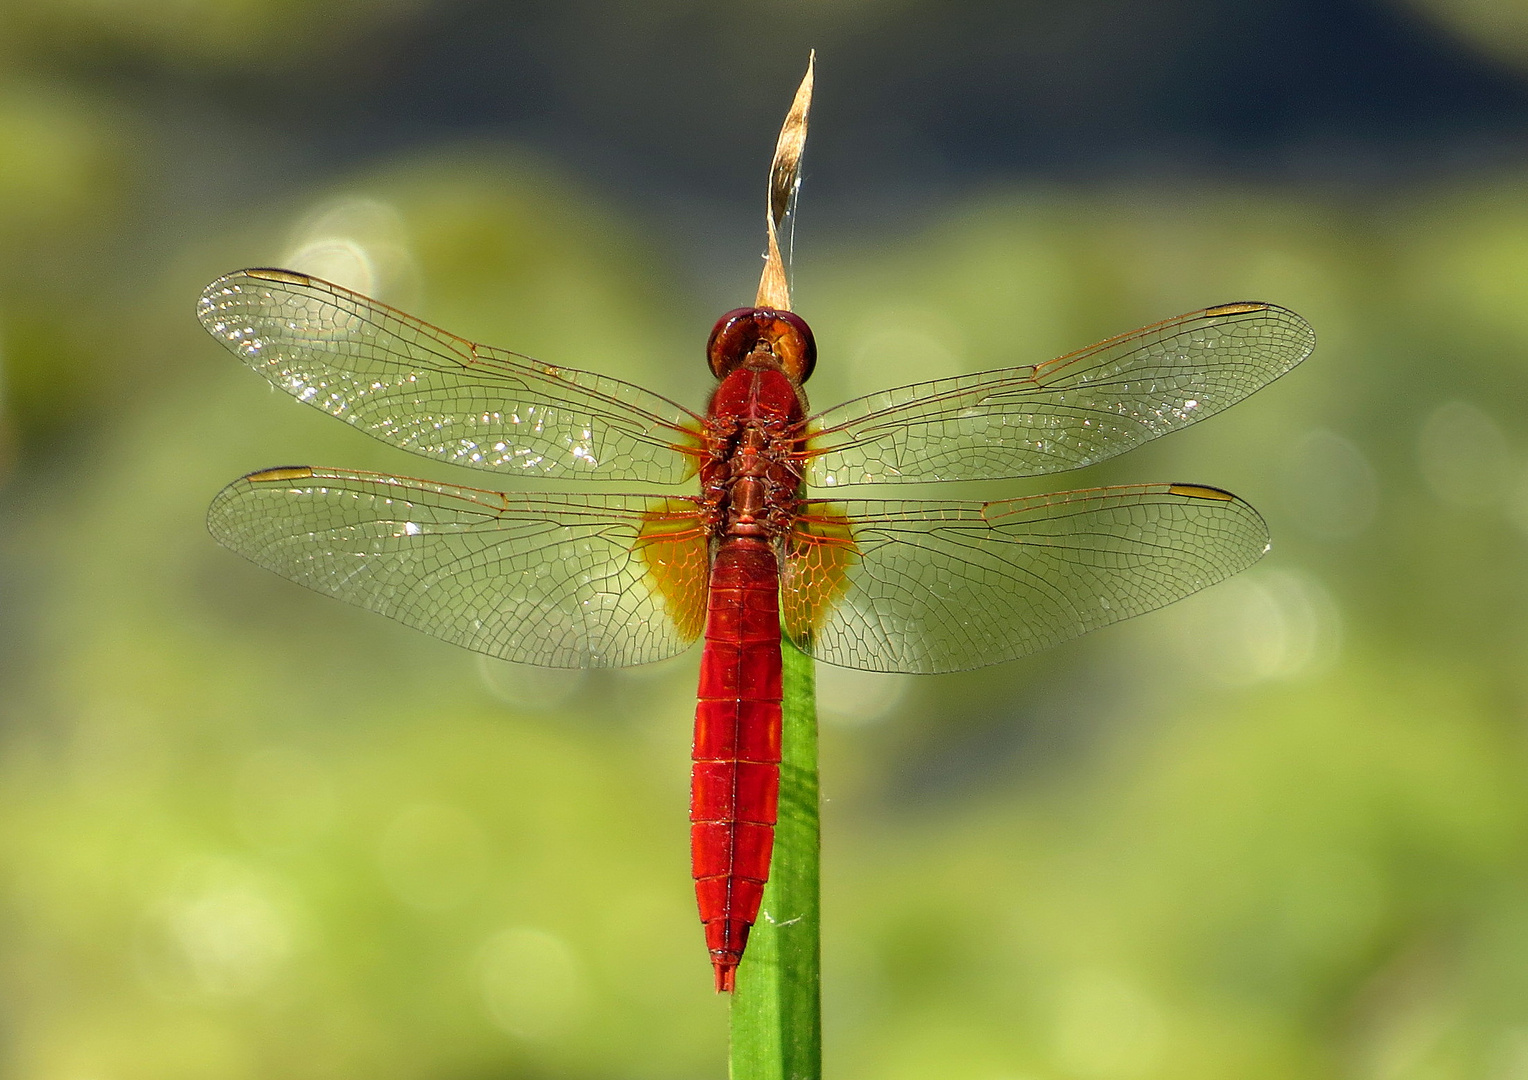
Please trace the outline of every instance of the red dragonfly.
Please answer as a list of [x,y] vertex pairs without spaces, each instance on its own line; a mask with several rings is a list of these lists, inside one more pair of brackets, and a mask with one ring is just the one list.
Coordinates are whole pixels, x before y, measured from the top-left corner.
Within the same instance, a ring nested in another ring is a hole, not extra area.
[[[1291,369],[1312,351],[1313,330],[1293,312],[1265,303],[1228,303],[1149,326],[1049,362],[930,381],[872,394],[811,416],[803,389],[816,361],[812,332],[797,314],[765,307],[732,310],[715,325],[706,352],[717,383],[703,415],[625,381],[475,344],[339,286],[292,271],[250,268],[213,281],[199,302],[202,325],[229,350],[281,390],[394,446],[427,457],[502,475],[638,482],[671,490],[616,494],[508,493],[373,473],[304,466],[257,471],[223,489],[209,508],[209,528],[221,543],[275,573],[466,647],[510,661],[556,667],[616,667],[664,660],[705,635],[695,726],[691,805],[693,876],[718,990],[730,990],[769,873],[780,763],[782,632],[805,653],[828,663],[878,672],[948,672],[1006,661],[1171,602],[1253,564],[1270,546],[1264,522],[1250,505],[1223,490],[1189,483],[1106,487],[990,502],[866,501],[838,498],[839,487],[1035,476],[1094,464],[1221,411]],[[699,477],[699,494],[671,489]]]

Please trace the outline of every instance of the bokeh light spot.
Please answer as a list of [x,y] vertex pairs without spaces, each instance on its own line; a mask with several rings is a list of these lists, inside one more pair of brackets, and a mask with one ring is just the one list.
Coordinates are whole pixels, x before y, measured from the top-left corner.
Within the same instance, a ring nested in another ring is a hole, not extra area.
[[529,1041],[549,1037],[564,1031],[575,1021],[583,1005],[584,991],[579,962],[563,938],[534,927],[515,927],[500,932],[487,941],[480,952],[480,976],[484,1005],[491,1020],[506,1033]]
[[906,695],[910,677],[905,675],[867,672],[820,663],[815,669],[819,711],[824,721],[849,726],[871,723],[882,719],[892,712]]
[[587,670],[543,668],[522,664],[516,664],[479,654],[476,659],[479,678],[495,699],[519,711],[530,712],[546,712],[555,710],[579,694],[588,682]]
[[378,854],[384,878],[395,895],[407,905],[430,912],[458,907],[475,896],[485,880],[489,865],[489,842],[481,827],[470,815],[456,807],[437,804],[417,804],[404,809],[382,833]]
[[1484,507],[1503,501],[1510,465],[1507,441],[1496,421],[1482,409],[1470,403],[1456,400],[1445,403],[1432,412],[1422,426],[1417,446],[1419,465],[1424,479],[1432,493],[1443,502],[1460,507]]
[[896,307],[877,310],[863,319],[850,343],[847,367],[855,394],[862,393],[908,381],[924,381],[957,375],[967,371],[962,359],[963,349],[958,329],[947,319],[929,308]]
[[197,995],[225,997],[249,994],[266,985],[292,956],[294,928],[268,883],[244,865],[221,859],[196,859],[185,865],[146,916],[137,940],[138,971],[142,981],[165,998],[184,998]]
[[1297,571],[1277,570],[1244,574],[1217,586],[1183,608],[1179,645],[1187,666],[1210,681],[1233,686],[1319,674],[1334,665],[1341,651],[1341,614],[1332,596],[1315,578]]
[[1331,431],[1313,430],[1297,441],[1283,464],[1284,499],[1293,511],[1295,523],[1306,533],[1320,539],[1348,539],[1362,534],[1373,522],[1379,502],[1379,487],[1375,472],[1366,455],[1351,441]]
[[286,268],[310,274],[369,296],[382,298],[395,305],[408,304],[417,299],[416,270],[403,218],[392,205],[366,196],[348,196],[324,203],[303,218],[294,229],[283,260]]
[[1112,972],[1085,970],[1072,973],[1061,984],[1055,1031],[1055,1058],[1066,1071],[1083,1078],[1130,1078],[1154,1073],[1162,1053],[1164,1022],[1159,1009],[1141,990]]

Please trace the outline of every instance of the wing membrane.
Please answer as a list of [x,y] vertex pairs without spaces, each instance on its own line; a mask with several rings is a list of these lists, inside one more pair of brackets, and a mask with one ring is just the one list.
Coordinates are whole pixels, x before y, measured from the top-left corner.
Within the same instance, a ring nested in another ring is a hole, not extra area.
[[[961,670],[1013,659],[1175,601],[1250,566],[1268,550],[1268,534],[1260,515],[1244,501],[1212,487],[1163,484],[1073,491],[991,503],[876,502],[806,503],[786,561],[783,597],[787,629],[805,652],[830,663],[868,670],[925,673]],[[792,597],[815,594],[828,600],[804,607]]]
[[632,384],[588,372],[547,366],[513,353],[477,345],[341,287],[291,271],[245,270],[218,279],[205,289],[198,308],[199,320],[213,337],[278,388],[381,439],[416,454],[494,472],[676,483],[694,471],[691,457],[680,448],[692,446],[699,419],[684,408]]
[[[505,494],[371,473],[300,467],[253,473],[222,490],[210,507],[208,522],[215,539],[255,563],[310,588],[385,615],[447,641],[508,660],[557,667],[615,667],[660,660],[684,649],[698,633],[700,619],[678,596],[665,599],[664,580],[673,580],[674,563],[689,560],[703,585],[687,602],[703,606],[706,545],[699,527],[683,531],[687,516],[671,502],[642,496]],[[657,568],[642,552],[656,525],[667,569]]]
[[1013,478],[1062,471],[1099,462],[1221,411],[1292,369],[1312,351],[1315,333],[1293,312],[1264,303],[1241,303],[1206,309],[1122,335],[1041,365],[1011,368],[905,386],[850,401],[816,417],[810,443],[807,482],[824,487],[874,482],[914,482]]

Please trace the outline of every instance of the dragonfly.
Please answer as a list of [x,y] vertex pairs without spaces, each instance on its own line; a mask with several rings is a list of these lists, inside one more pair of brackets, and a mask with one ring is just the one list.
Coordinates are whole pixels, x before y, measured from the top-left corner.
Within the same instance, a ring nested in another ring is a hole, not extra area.
[[825,663],[876,672],[943,673],[1009,661],[1180,599],[1252,565],[1270,548],[1267,526],[1251,505],[1224,490],[1191,482],[1101,487],[993,501],[864,500],[839,491],[873,486],[888,496],[905,484],[1029,477],[1089,466],[1218,413],[1301,363],[1315,344],[1311,327],[1295,313],[1265,302],[1228,303],[1157,323],[1053,360],[899,386],[812,414],[803,388],[817,361],[812,330],[797,313],[772,307],[737,308],[715,323],[705,354],[715,382],[705,411],[695,411],[632,383],[474,343],[338,285],[286,269],[245,269],[214,280],[200,299],[199,321],[218,342],[280,390],[404,451],[502,477],[632,483],[633,492],[503,491],[321,466],[271,468],[244,476],[215,496],[207,521],[216,540],[274,573],[467,648],[512,662],[567,668],[617,667],[662,661],[704,638],[693,741],[691,825],[693,883],[718,991],[730,991],[769,875],[781,761],[781,639]]

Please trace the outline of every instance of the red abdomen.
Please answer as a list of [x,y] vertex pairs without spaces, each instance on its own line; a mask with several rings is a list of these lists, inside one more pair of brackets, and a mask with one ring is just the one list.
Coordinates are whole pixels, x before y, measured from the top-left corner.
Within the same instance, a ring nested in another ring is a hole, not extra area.
[[766,539],[750,536],[727,536],[720,542],[712,569],[695,727],[692,780],[692,864],[700,913],[719,991],[732,991],[735,970],[758,912],[769,868],[776,817],[781,753],[781,654],[778,603],[779,574],[775,552]]

